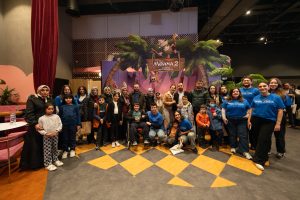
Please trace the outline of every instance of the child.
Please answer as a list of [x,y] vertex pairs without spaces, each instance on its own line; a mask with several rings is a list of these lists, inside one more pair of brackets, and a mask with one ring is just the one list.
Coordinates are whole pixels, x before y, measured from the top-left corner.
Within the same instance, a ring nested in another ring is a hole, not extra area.
[[70,149],[70,157],[74,157],[75,155],[76,137],[76,133],[78,129],[80,129],[81,120],[80,119],[79,107],[78,106],[73,104],[72,102],[74,97],[70,94],[68,94],[64,96],[64,100],[65,104],[61,106],[60,113],[59,112],[62,122],[63,126],[62,131],[62,139],[63,137],[62,146],[64,153],[63,151],[62,159],[66,159]]
[[183,116],[187,119],[193,124],[194,124],[194,119],[193,108],[192,104],[188,101],[188,97],[187,96],[183,96],[182,99],[182,107],[181,107],[177,109],[182,115]]
[[120,143],[116,140],[120,138],[118,136],[119,130],[119,125],[122,125],[122,110],[120,102],[118,101],[120,96],[119,93],[115,92],[114,94],[113,92],[113,101],[108,103],[107,118],[107,125],[108,125],[112,143],[112,148],[120,146]]
[[[167,133],[166,143],[171,146],[174,146],[177,142],[178,137],[180,132],[178,127],[179,125],[177,121],[174,121],[170,127],[168,128]],[[182,146],[182,141],[181,143],[181,148]]]
[[103,144],[107,142],[107,136],[106,117],[108,104],[106,103],[105,102],[105,97],[104,95],[100,95],[97,108],[94,109],[94,113],[93,128],[94,128],[98,129],[97,133],[96,146],[95,150],[99,150],[99,147],[103,146]]
[[144,141],[144,144],[149,144],[149,132],[148,127],[146,124],[147,116],[145,112],[140,109],[140,107],[139,103],[134,103],[133,110],[130,110],[127,116],[128,121],[130,124],[129,136],[133,146],[136,146],[138,142],[138,136],[137,130],[138,128],[142,128],[142,132]]
[[205,105],[201,105],[200,108],[200,109],[196,116],[196,122],[198,129],[197,127],[198,132],[197,134],[198,136],[199,146],[203,148],[207,148],[208,147],[208,143],[205,140],[205,133],[208,132],[210,124],[210,120],[208,115],[207,113],[207,109]]
[[59,131],[61,131],[62,127],[62,123],[58,115],[54,114],[53,115],[54,109],[54,105],[51,103],[47,103],[45,106],[45,115],[39,118],[38,123],[41,128],[42,129],[38,131],[42,136],[43,134],[43,139],[44,161],[44,165],[47,170],[52,171],[56,170],[58,168],[55,166],[62,166],[63,164],[62,162],[58,160],[58,135]]
[[214,151],[215,150],[219,151],[219,147],[222,143],[223,133],[222,125],[223,127],[222,120],[222,114],[221,110],[216,104],[216,100],[212,99],[209,100],[208,112],[207,112],[209,117],[210,123],[209,129],[211,137],[212,150]]

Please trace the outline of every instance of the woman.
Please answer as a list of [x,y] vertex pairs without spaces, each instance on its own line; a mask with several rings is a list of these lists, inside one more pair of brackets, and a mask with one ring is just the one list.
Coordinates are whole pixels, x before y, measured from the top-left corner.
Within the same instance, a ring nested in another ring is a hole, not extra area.
[[[120,105],[122,109],[122,116],[127,116],[128,113],[130,108],[130,104],[129,95],[127,87],[122,87],[121,90],[121,94],[119,100]],[[126,117],[123,117],[122,122],[123,120],[123,123],[121,127],[121,133],[120,138],[121,140],[125,140],[126,139],[127,125],[127,121]]]
[[[284,110],[279,131],[274,131],[274,133],[276,141],[276,146],[277,152],[276,157],[279,159],[283,158],[285,154],[286,150],[285,149],[285,143],[286,123],[286,110]],[[271,78],[269,84],[269,89],[271,93],[276,94],[282,99],[285,106],[286,107],[288,106],[289,102],[289,98],[290,98],[283,89],[281,81],[277,78]]]
[[164,127],[166,130],[170,123],[172,123],[174,120],[174,116],[173,107],[176,103],[176,101],[174,100],[172,95],[168,92],[166,93],[165,93],[163,101],[164,109],[163,108],[164,117],[165,121],[164,119]]
[[175,120],[178,122],[179,126],[178,126],[180,131],[179,132],[179,140],[181,140],[183,144],[187,144],[189,141],[192,151],[197,154],[198,152],[198,151],[196,147],[196,143],[195,142],[196,136],[193,130],[193,127],[190,121],[182,116],[179,111],[175,111],[174,116]]
[[159,112],[163,115],[163,102],[161,94],[158,92],[155,93],[155,97],[154,101],[157,105],[157,108]]
[[273,131],[280,131],[281,122],[283,114],[283,110],[285,107],[282,100],[278,95],[269,93],[269,85],[265,82],[261,82],[258,86],[260,94],[254,97],[249,114],[248,123],[248,128],[252,129],[254,137],[254,145],[256,146],[256,150],[253,159],[255,166],[259,169],[263,171],[265,163],[268,159],[268,153],[270,149],[272,140],[271,141]]
[[77,104],[80,105],[82,104],[84,100],[87,96],[88,94],[87,95],[87,90],[85,86],[79,86],[77,92],[76,96],[75,94],[75,99],[77,100]]
[[[60,96],[59,94],[55,99],[56,112],[58,115],[59,111],[59,110],[62,105],[63,103],[64,105],[64,101],[63,100],[65,95],[73,94],[72,93],[72,91],[69,85],[64,85],[61,90]],[[74,98],[72,102],[73,104],[78,105],[77,100]]]
[[230,91],[229,95],[228,100],[224,101],[222,105],[222,118],[225,125],[228,125],[228,129],[230,133],[229,139],[231,148],[231,152],[234,153],[238,152],[243,155],[248,159],[252,159],[252,157],[249,153],[249,144],[247,126],[247,122],[248,114],[250,107],[248,101],[243,98],[239,89],[235,88]]
[[104,89],[105,102],[108,103],[112,102],[113,100],[111,88],[108,86],[107,85]]
[[53,103],[51,97],[50,99],[49,94],[50,88],[46,85],[40,85],[37,90],[37,94],[29,96],[26,104],[25,119],[29,126],[27,134],[24,137],[24,144],[21,156],[20,166],[21,170],[36,169],[42,168],[44,166],[43,151],[43,136],[37,132],[42,129],[38,124],[38,119],[45,114],[45,107],[46,103],[52,102]]
[[[222,104],[222,100],[218,93],[217,92],[216,86],[212,85],[210,87],[209,85],[208,92],[208,99],[214,99],[216,101],[216,105],[219,106]],[[209,101],[210,100],[206,101],[209,102]]]

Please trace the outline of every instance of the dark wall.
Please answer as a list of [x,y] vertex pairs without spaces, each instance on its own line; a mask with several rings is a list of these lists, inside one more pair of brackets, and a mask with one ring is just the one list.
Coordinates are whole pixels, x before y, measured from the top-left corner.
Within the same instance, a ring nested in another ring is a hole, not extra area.
[[295,43],[290,43],[272,44],[270,43],[266,45],[262,44],[248,45],[228,45],[224,44],[224,46],[219,49],[221,53],[230,56],[232,60],[232,66],[234,69],[234,76],[241,77],[247,74],[254,73],[258,73],[262,74],[267,77],[271,77],[275,76],[284,79],[288,80],[289,79],[295,83],[300,84],[300,41],[296,41]]

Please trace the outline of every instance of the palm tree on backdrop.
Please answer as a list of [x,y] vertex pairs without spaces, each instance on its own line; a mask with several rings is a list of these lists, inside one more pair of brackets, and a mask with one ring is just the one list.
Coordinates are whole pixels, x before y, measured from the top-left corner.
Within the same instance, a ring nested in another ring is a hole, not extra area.
[[[197,73],[197,78],[202,80],[207,87],[209,82],[208,80],[208,76],[231,76],[233,71],[230,65],[230,59],[228,56],[220,54],[217,49],[218,47],[222,46],[223,43],[217,40],[200,41],[194,44],[190,40],[186,39],[180,39],[176,41],[176,48],[185,59],[184,74],[188,76],[193,75],[191,74]],[[172,77],[178,76],[178,72],[173,72]]]
[[[179,51],[181,56],[185,58],[185,65],[183,70],[185,75],[189,76],[197,72],[197,78],[203,80],[206,86],[208,85],[208,76],[215,76],[220,75],[225,76],[230,76],[233,70],[230,66],[230,58],[225,55],[219,54],[217,48],[221,46],[223,43],[216,40],[200,41],[194,44],[188,39],[177,39],[175,45],[176,43],[176,50]],[[156,47],[150,47],[146,41],[137,35],[129,35],[128,41],[119,43],[115,46],[121,51],[116,55],[118,61],[111,70],[105,83],[105,85],[111,86],[114,82],[113,77],[119,68],[124,71],[130,67],[134,68],[137,72],[141,67],[143,75],[146,79],[149,75],[149,71],[146,60],[151,58],[153,54],[153,49]],[[170,72],[170,77],[173,78],[177,77],[179,74],[179,70],[174,72]]]

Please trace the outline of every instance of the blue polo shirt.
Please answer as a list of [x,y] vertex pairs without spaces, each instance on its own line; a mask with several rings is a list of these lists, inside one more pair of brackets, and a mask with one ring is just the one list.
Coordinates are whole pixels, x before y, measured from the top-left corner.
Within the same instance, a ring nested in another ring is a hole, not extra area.
[[247,113],[247,111],[250,107],[250,105],[246,99],[243,99],[243,101],[236,100],[226,101],[223,102],[222,107],[223,108],[226,110],[226,114],[227,118],[231,118],[238,119],[243,118]]
[[190,121],[189,120],[184,118],[179,124],[179,129],[183,132],[187,131],[192,129],[193,127]]
[[242,87],[244,88],[240,88],[240,90],[242,94],[243,98],[247,100],[249,104],[251,104],[253,100],[254,97],[260,94],[259,90],[258,89],[253,87],[249,88],[246,88]]
[[265,97],[261,95],[255,96],[251,105],[251,108],[253,108],[252,115],[258,117],[271,120],[274,121],[276,121],[278,112],[278,109],[283,109],[285,108],[282,98],[275,94],[271,94]]

